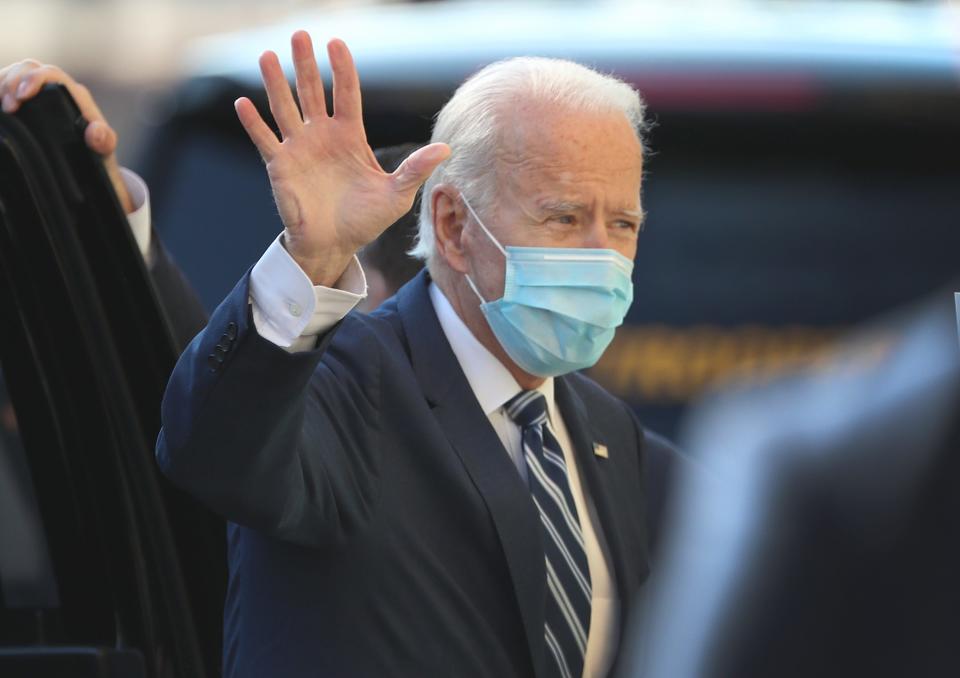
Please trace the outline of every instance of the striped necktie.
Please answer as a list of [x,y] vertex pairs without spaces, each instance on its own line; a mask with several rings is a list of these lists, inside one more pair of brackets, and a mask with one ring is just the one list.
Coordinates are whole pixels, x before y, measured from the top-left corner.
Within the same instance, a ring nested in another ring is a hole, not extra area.
[[544,539],[547,588],[544,635],[549,663],[555,670],[550,674],[562,678],[579,678],[582,674],[591,614],[591,581],[578,514],[569,484],[563,453],[558,442],[547,425],[546,402],[544,395],[537,391],[523,391],[505,405],[506,414],[521,428],[524,455],[527,465],[531,495],[540,515]]

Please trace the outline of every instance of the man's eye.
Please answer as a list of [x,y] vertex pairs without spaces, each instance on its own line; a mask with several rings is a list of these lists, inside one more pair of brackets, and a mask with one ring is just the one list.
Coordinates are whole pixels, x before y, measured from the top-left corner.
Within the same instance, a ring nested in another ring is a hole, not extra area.
[[618,229],[625,230],[635,233],[639,232],[641,228],[640,224],[637,222],[626,220],[619,220],[614,223]]
[[549,217],[550,222],[551,221],[567,225],[575,223],[575,217],[572,215],[553,215]]

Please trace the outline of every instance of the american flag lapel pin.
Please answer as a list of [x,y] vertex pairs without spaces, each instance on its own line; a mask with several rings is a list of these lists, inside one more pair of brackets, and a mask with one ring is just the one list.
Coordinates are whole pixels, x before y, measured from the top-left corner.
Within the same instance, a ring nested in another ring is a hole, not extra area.
[[601,458],[605,459],[609,457],[609,452],[607,446],[600,443],[594,442],[593,447],[595,456]]

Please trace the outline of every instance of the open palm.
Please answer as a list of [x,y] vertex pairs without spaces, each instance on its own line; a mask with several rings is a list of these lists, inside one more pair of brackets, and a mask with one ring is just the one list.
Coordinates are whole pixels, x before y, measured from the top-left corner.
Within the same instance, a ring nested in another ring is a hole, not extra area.
[[311,39],[305,31],[297,31],[291,39],[300,109],[296,104],[275,52],[267,51],[260,57],[260,67],[270,106],[283,140],[278,139],[247,98],[238,99],[235,106],[241,122],[263,158],[284,228],[284,246],[315,284],[333,286],[356,251],[375,238],[411,208],[417,189],[451,150],[444,144],[431,144],[415,152],[391,175],[383,171],[368,144],[363,126],[359,79],[349,50],[341,40],[332,40],[327,46],[333,77],[334,115],[328,115],[324,95],[324,86],[318,70]]

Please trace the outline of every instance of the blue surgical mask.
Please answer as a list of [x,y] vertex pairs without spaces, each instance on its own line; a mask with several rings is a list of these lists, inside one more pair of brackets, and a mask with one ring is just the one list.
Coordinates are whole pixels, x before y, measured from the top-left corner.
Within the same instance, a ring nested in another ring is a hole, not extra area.
[[464,197],[464,203],[481,228],[506,258],[504,297],[494,301],[485,301],[468,274],[466,279],[481,301],[480,308],[496,337],[506,352],[517,365],[530,374],[542,377],[556,376],[593,366],[613,339],[615,329],[622,323],[633,297],[632,272],[634,262],[610,249],[557,248],[502,246],[487,229]]

